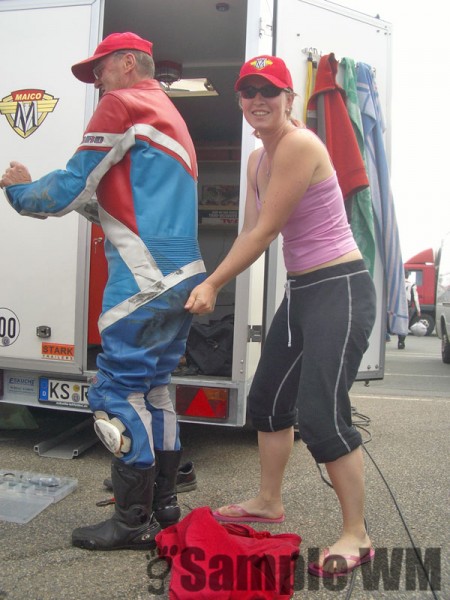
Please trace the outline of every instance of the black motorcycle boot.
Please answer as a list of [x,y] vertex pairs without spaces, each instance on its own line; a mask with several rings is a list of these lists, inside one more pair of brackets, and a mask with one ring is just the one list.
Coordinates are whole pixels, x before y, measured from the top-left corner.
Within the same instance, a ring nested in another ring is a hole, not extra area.
[[[197,489],[197,482],[195,469],[194,465],[192,461],[188,461],[185,463],[180,465],[178,469],[176,483],[176,492],[177,494],[189,492]],[[110,491],[112,491],[112,482],[111,478],[106,478],[103,482],[104,487]]]
[[146,551],[156,547],[155,538],[161,528],[152,513],[152,508],[155,479],[155,465],[147,468],[137,468],[125,464],[117,458],[113,458],[111,469],[113,488],[115,500],[115,512],[110,519],[95,525],[75,529],[72,534],[72,544],[78,547],[91,550],[141,549]]
[[155,450],[156,470],[155,488],[154,492],[153,505],[154,516],[163,529],[178,522],[181,515],[181,511],[177,501],[176,486],[177,476],[181,458],[181,450],[177,451],[167,451]]
[[191,491],[197,489],[197,483],[195,470],[194,465],[192,461],[188,461],[179,467],[178,470],[176,484],[176,490],[177,494]]

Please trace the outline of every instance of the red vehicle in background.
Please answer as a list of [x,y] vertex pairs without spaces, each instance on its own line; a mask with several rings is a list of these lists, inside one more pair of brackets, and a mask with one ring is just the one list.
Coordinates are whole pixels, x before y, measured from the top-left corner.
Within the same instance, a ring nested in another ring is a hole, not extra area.
[[435,327],[435,310],[436,288],[436,257],[433,249],[430,248],[422,251],[408,260],[404,265],[405,271],[410,272],[410,281],[414,281],[417,287],[421,311],[421,316],[415,315],[412,319],[410,325],[419,320],[427,321],[427,335],[431,335]]

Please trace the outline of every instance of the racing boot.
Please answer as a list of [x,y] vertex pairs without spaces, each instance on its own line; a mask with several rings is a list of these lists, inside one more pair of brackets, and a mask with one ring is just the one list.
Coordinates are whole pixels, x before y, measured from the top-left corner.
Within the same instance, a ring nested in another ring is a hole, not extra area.
[[179,467],[178,470],[176,484],[176,490],[177,494],[191,491],[197,489],[197,483],[195,470],[194,465],[192,461],[188,461]]
[[[197,482],[195,469],[194,465],[192,461],[187,461],[187,462],[179,466],[177,475],[176,486],[176,490],[177,494],[188,492],[192,491],[197,489]],[[112,491],[112,482],[111,478],[106,478],[103,482],[104,487],[110,491]]]
[[155,491],[154,489],[153,506],[154,516],[163,529],[178,522],[181,515],[181,511],[177,501],[176,486],[177,476],[181,458],[181,450],[175,451],[169,451],[155,450],[156,468]]
[[148,550],[155,548],[155,538],[161,529],[152,512],[153,493],[155,482],[155,465],[145,468],[139,468],[125,464],[117,458],[113,458],[111,468],[112,479],[115,502],[115,512],[111,518],[96,525],[78,528],[72,532],[72,544],[78,547],[91,550],[115,550],[119,549]]

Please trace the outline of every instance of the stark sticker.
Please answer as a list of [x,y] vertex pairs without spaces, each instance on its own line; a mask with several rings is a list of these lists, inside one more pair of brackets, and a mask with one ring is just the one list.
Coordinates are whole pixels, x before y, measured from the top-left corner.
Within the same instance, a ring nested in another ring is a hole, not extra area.
[[74,361],[74,352],[75,346],[67,344],[53,344],[46,342],[42,342],[42,358],[48,359],[70,361]]

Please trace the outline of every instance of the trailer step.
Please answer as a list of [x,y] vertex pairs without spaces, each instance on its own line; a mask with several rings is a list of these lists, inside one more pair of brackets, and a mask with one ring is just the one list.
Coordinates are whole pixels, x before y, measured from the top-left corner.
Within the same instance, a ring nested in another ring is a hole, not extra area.
[[90,418],[48,440],[42,441],[34,446],[34,450],[39,456],[46,457],[66,459],[71,459],[78,456],[87,449],[96,444],[99,440],[94,431],[91,418]]

